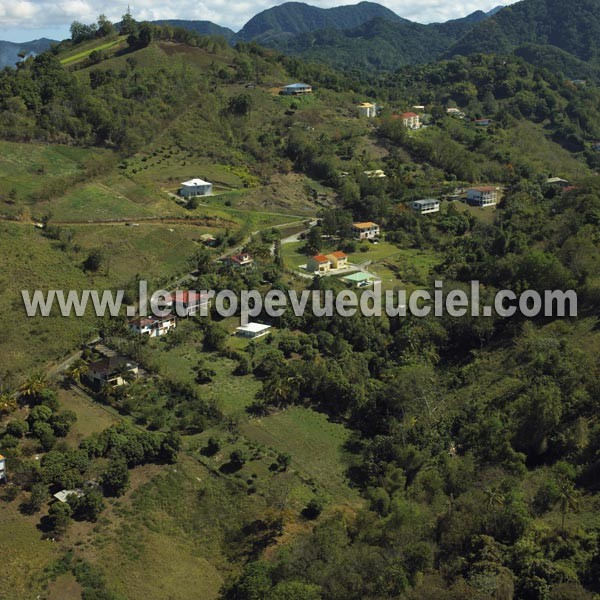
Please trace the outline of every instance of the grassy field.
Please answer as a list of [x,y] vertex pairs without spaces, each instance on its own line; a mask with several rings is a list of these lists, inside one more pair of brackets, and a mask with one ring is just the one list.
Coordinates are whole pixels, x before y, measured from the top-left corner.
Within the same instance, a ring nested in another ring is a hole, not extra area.
[[[65,66],[69,66],[86,58],[94,51],[106,51],[114,48],[118,45],[126,41],[126,36],[120,36],[116,38],[105,42],[99,43],[96,40],[78,45],[74,51],[65,53],[64,57],[59,61]],[[83,50],[80,48],[84,47]]]
[[323,491],[328,500],[336,504],[350,504],[355,505],[358,501],[358,494],[349,488],[344,472],[348,466],[348,457],[342,449],[351,432],[342,425],[330,422],[324,414],[300,407],[294,407],[277,414],[248,421],[241,426],[241,431],[245,437],[281,452],[288,453],[292,455],[292,465],[301,475],[314,482],[318,489]]

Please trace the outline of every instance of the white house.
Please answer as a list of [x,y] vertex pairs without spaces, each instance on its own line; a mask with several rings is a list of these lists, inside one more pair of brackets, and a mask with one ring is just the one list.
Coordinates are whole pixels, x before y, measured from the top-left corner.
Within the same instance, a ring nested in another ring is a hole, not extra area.
[[412,209],[416,212],[420,214],[428,214],[438,212],[440,211],[440,201],[436,199],[430,198],[412,201],[411,205]]
[[281,93],[284,95],[291,95],[295,96],[308,94],[312,93],[312,86],[305,83],[293,83],[283,87]]
[[171,316],[163,317],[152,316],[144,317],[140,316],[134,319],[129,322],[129,329],[141,335],[149,335],[149,337],[159,337],[168,333],[176,327],[176,317],[172,314]]
[[5,458],[4,456],[0,455],[0,481],[6,481],[6,473]]
[[400,118],[404,126],[405,127],[411,129],[418,129],[421,127],[420,118],[418,114],[413,112],[406,112],[402,114],[401,113]]
[[497,202],[497,188],[489,186],[480,187],[472,188],[467,191],[467,200],[470,205],[483,207],[495,205]]
[[181,183],[181,187],[179,192],[182,197],[187,198],[198,196],[204,196],[212,194],[212,183],[196,178],[185,182]]
[[366,102],[363,102],[357,106],[359,116],[364,117],[371,118],[377,116],[377,106],[378,105]]
[[359,240],[365,240],[373,239],[380,236],[380,226],[373,222],[358,222],[352,224],[352,231],[354,239]]
[[272,326],[252,322],[241,326],[236,328],[237,336],[244,337],[254,339],[268,334]]

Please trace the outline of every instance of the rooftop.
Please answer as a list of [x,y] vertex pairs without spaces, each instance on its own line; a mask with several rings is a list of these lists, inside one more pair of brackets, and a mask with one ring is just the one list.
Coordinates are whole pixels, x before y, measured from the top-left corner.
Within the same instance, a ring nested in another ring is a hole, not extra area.
[[317,262],[329,262],[328,258],[325,256],[321,254],[320,254],[313,256],[312,259]]
[[411,118],[418,117],[418,115],[416,113],[412,112],[406,112],[399,115],[403,118]]
[[375,106],[376,105],[371,103],[365,102],[362,103],[358,105],[359,107],[370,108],[374,108]]
[[412,203],[422,205],[433,203],[438,203],[439,205],[440,200],[433,198],[428,198],[426,199],[422,199],[416,200]]
[[345,281],[356,283],[359,283],[372,280],[374,277],[372,274],[364,272],[356,272],[341,278]]
[[305,83],[304,83],[299,82],[295,83],[284,86],[286,88],[302,88],[311,87],[310,85]]
[[469,189],[471,190],[481,192],[489,192],[494,191],[497,189],[495,187],[491,186],[482,186],[478,187],[474,187]]
[[237,331],[247,332],[254,333],[260,333],[265,331],[271,328],[271,326],[263,324],[251,322],[246,325],[241,326],[236,328]]
[[188,181],[182,182],[182,184],[180,185],[192,187],[211,185],[211,183],[198,178],[195,178]]
[[332,256],[336,258],[347,258],[347,254],[341,251],[336,251],[331,253],[327,256]]
[[353,223],[352,227],[359,229],[369,229],[373,227],[378,227],[377,223],[371,222],[356,222],[358,223]]

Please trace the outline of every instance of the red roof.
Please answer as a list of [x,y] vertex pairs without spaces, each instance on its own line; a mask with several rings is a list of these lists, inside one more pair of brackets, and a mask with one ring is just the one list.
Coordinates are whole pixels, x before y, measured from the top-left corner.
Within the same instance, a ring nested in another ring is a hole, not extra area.
[[495,187],[487,186],[484,186],[480,187],[475,187],[470,189],[480,192],[489,192],[494,191],[497,189]]
[[314,256],[313,255],[312,260],[322,263],[325,262],[329,262],[329,258],[328,260],[327,257],[321,254],[319,254]]
[[413,112],[406,112],[400,115],[403,119],[407,118],[411,118],[418,117],[418,114],[417,114]]
[[[200,303],[206,299],[206,296],[194,291],[182,290],[184,291],[178,291],[170,296],[171,302],[176,302],[176,303],[189,305],[191,300],[195,303]],[[190,299],[190,294],[193,296]]]
[[347,258],[347,256],[344,252],[340,251],[336,251],[332,253],[329,255],[339,259]]
[[230,258],[231,261],[239,263],[246,262],[253,259],[251,257],[248,253],[240,253],[242,254],[232,255]]

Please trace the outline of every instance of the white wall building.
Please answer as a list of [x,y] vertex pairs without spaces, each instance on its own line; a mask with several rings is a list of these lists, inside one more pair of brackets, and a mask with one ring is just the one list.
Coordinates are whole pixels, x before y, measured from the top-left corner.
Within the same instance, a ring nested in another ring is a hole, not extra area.
[[252,322],[245,325],[236,328],[237,336],[253,339],[263,336],[268,334],[272,326]]
[[212,194],[212,183],[196,178],[182,183],[179,193],[182,197],[187,198],[198,196],[204,196]]
[[412,209],[416,212],[420,214],[428,214],[438,212],[440,211],[440,201],[432,198],[426,199],[414,200],[411,204]]
[[497,201],[497,189],[494,187],[486,186],[484,187],[480,187],[472,188],[467,191],[467,200],[470,205],[483,207],[496,205]]

